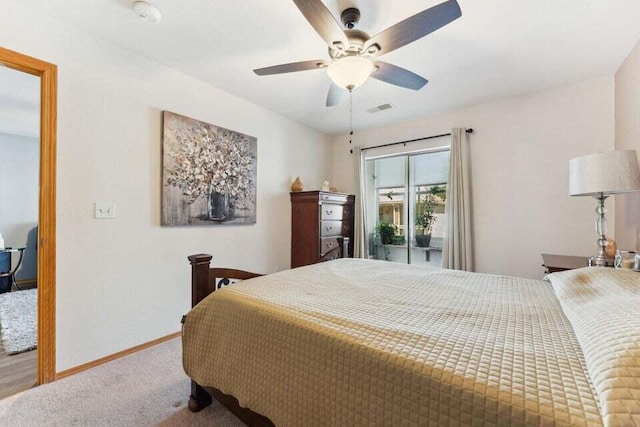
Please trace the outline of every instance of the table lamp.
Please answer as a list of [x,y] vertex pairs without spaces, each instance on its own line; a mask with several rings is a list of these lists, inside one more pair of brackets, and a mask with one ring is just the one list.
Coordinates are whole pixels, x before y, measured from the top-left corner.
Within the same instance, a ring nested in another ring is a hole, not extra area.
[[579,157],[570,160],[570,196],[592,196],[598,200],[596,230],[598,237],[598,253],[589,259],[589,266],[613,266],[613,259],[606,256],[605,252],[606,240],[605,200],[609,195],[640,191],[640,174],[636,150],[618,150],[609,152],[592,154]]

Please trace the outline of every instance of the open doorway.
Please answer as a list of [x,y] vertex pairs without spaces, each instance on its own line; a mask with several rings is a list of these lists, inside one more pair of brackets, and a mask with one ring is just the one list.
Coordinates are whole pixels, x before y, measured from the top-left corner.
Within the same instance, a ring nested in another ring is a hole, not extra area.
[[0,172],[0,232],[3,236],[0,243],[0,398],[55,379],[55,194],[57,73],[56,66],[6,49],[0,48]]
[[38,227],[40,126],[40,77],[0,65],[0,274],[0,399],[24,390],[36,384],[37,380],[37,232]]

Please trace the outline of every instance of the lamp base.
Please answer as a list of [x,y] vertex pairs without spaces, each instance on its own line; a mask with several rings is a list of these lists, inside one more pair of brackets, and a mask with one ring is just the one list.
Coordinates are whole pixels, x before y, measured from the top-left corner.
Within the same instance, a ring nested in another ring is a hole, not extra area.
[[589,266],[596,267],[613,267],[614,265],[614,259],[603,257],[600,254],[592,256],[589,260]]
[[606,227],[605,212],[606,214],[605,201],[608,196],[603,193],[598,193],[595,197],[598,201],[598,205],[596,209],[597,216],[596,229],[598,236],[598,250],[596,254],[589,259],[589,266],[600,267],[614,267],[614,260],[606,255],[605,249],[607,244],[606,233]]

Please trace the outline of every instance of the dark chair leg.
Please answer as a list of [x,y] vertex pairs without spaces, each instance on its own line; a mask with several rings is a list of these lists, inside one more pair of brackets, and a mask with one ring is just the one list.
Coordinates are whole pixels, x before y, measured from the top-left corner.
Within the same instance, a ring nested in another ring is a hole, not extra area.
[[206,407],[212,403],[212,398],[209,393],[200,386],[193,380],[191,380],[191,393],[188,405],[189,410],[192,412],[198,412]]
[[15,278],[15,274],[11,276],[12,281],[13,283],[13,285],[17,291],[22,290],[17,283],[16,279]]

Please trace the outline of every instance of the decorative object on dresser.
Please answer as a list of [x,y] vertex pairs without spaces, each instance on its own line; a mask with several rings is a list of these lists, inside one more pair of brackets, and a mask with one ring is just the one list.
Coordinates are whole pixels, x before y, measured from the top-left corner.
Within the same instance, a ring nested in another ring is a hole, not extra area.
[[292,214],[291,268],[302,266],[344,257],[353,257],[354,204],[355,196],[347,194],[321,191],[291,192]]
[[617,250],[615,256],[615,267],[617,268],[632,269],[636,271],[640,271],[640,255],[635,251]]
[[614,258],[616,254],[618,249],[617,247],[617,243],[611,238],[610,237],[606,237],[605,253],[607,257],[612,258]]
[[556,272],[569,270],[581,268],[589,266],[589,258],[587,257],[547,254],[542,254],[543,265],[546,269],[544,273],[548,274]]
[[599,153],[582,156],[570,160],[570,196],[592,196],[598,200],[596,228],[598,236],[598,253],[589,259],[589,266],[613,266],[614,260],[606,254],[607,239],[606,238],[605,201],[610,195],[640,191],[640,173],[636,150],[619,150],[603,153]]
[[163,158],[162,225],[185,225],[246,224],[256,224],[257,167],[257,138],[173,113],[164,110],[163,115]]
[[303,184],[298,175],[294,181],[291,186],[291,191],[294,192],[299,192],[303,191]]

